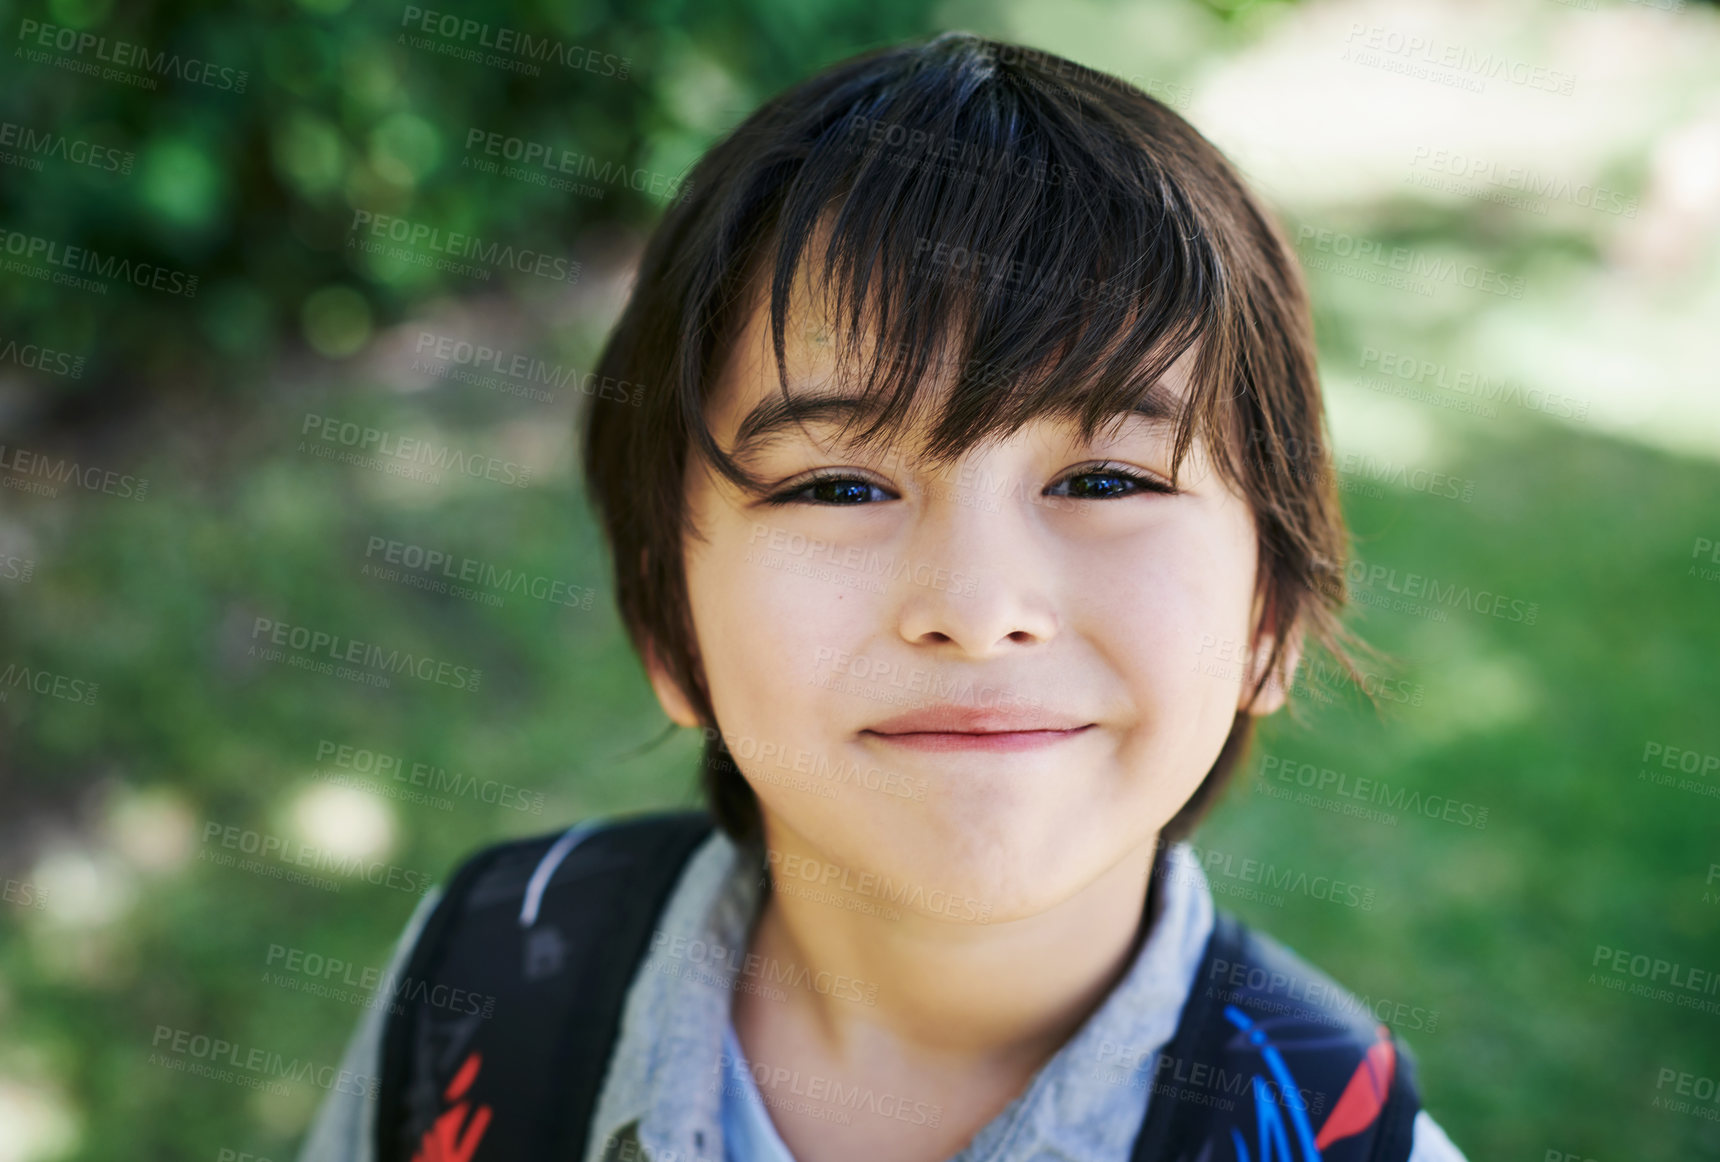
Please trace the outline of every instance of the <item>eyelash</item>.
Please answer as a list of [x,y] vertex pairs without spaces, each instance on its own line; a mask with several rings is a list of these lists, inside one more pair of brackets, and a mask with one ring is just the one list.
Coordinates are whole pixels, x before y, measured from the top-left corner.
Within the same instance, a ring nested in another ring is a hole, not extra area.
[[[1157,479],[1109,462],[1104,462],[1081,470],[1064,477],[1060,484],[1087,476],[1113,477],[1130,482],[1133,487],[1129,491],[1106,497],[1073,497],[1074,500],[1110,500],[1143,494],[1175,495],[1180,491]],[[766,503],[773,506],[804,504],[820,507],[862,507],[867,501],[858,504],[807,500],[800,499],[808,490],[826,481],[853,482],[885,491],[882,486],[844,470],[822,470],[767,498]]]

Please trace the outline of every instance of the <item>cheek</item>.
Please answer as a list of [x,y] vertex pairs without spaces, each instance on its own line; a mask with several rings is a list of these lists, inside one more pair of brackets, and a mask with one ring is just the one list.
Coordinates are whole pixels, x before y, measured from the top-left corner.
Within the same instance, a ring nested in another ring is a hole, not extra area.
[[1070,591],[1090,639],[1113,651],[1115,666],[1135,679],[1185,689],[1189,684],[1182,680],[1201,660],[1220,655],[1234,659],[1246,633],[1254,576],[1254,557],[1249,544],[1239,545],[1226,526],[1195,520],[1168,523],[1146,535],[1116,540],[1105,546],[1084,548],[1082,573],[1071,580]]
[[740,771],[769,819],[781,820],[797,834],[814,837],[827,857],[845,866],[868,867],[869,855],[883,844],[876,827],[914,805],[873,791],[844,787],[837,797],[807,791],[808,779],[818,789],[818,773],[854,760],[834,738],[886,705],[847,689],[881,683],[865,652],[884,613],[878,596],[853,587],[867,578],[820,564],[807,555],[738,547],[724,556],[713,554],[688,568],[694,619],[717,720]]
[[725,727],[814,733],[819,719],[807,713],[820,690],[815,681],[851,665],[882,614],[874,605],[881,598],[858,587],[868,581],[864,574],[823,563],[813,553],[769,549],[768,544],[746,545],[741,537],[727,539],[713,535],[713,544],[735,547],[709,551],[689,563],[689,587],[695,625],[717,714]]
[[1075,581],[1082,635],[1124,687],[1135,716],[1134,727],[1121,742],[1124,769],[1153,773],[1130,792],[1151,799],[1155,817],[1178,807],[1211,767],[1232,727],[1244,678],[1243,658],[1254,575],[1252,531],[1194,509],[1187,520],[1168,521],[1142,536],[1115,539],[1085,558],[1093,566]]

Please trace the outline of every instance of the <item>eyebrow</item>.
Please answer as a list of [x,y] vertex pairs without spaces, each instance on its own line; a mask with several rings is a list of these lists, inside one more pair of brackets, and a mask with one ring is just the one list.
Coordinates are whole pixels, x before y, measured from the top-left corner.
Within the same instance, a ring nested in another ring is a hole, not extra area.
[[[738,426],[729,455],[739,462],[756,454],[775,439],[802,424],[832,424],[858,417],[870,417],[882,409],[882,402],[861,396],[823,393],[790,394],[787,398],[777,393],[753,406]],[[1168,426],[1180,416],[1182,401],[1160,380],[1150,385],[1143,397],[1119,415],[1144,417],[1153,427]]]

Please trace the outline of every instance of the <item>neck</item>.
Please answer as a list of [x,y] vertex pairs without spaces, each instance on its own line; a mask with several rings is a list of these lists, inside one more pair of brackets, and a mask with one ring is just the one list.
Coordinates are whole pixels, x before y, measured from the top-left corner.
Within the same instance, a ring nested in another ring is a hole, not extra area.
[[[1035,1070],[1078,1030],[1130,968],[1146,935],[1145,906],[1156,835],[1072,897],[1034,916],[983,925],[909,913],[888,917],[848,910],[792,894],[770,893],[752,932],[749,950],[775,969],[790,967],[795,979],[838,983],[830,988],[797,988],[790,993],[789,1007],[801,1013],[825,1051],[836,1060],[876,1055],[880,1038],[901,1055],[928,1060],[1011,1060]],[[772,850],[796,852],[795,836],[771,835]]]

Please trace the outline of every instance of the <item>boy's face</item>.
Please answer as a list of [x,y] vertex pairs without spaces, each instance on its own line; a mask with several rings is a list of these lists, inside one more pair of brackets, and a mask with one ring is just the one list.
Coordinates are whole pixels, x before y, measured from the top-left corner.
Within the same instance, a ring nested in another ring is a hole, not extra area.
[[[844,873],[851,887],[867,872],[892,881],[872,897],[905,888],[913,910],[960,920],[986,914],[992,923],[1036,914],[1072,897],[1129,856],[1141,856],[1210,770],[1245,699],[1244,660],[1254,611],[1257,539],[1248,505],[1209,468],[1201,441],[1191,447],[1177,495],[1153,492],[1101,470],[1098,461],[1168,484],[1173,427],[1135,416],[1083,446],[1073,424],[1037,420],[1008,439],[968,449],[957,467],[933,474],[912,456],[923,426],[898,443],[861,454],[835,446],[833,424],[788,425],[741,463],[797,502],[778,505],[744,495],[696,457],[687,474],[688,504],[707,540],[688,539],[685,559],[696,645],[723,739],[760,801],[771,851],[819,861],[799,866],[809,888]],[[762,305],[746,324],[706,410],[715,439],[733,455],[739,424],[756,405],[781,398]],[[817,302],[798,288],[786,340],[791,393],[834,393],[833,354]],[[1010,722],[890,723],[904,713],[953,705],[1018,716]],[[654,662],[647,665],[663,708],[681,725],[698,725],[690,705]],[[1164,385],[1183,398],[1193,351],[1169,372]],[[1273,683],[1254,706],[1258,714],[1278,708],[1284,692]],[[841,468],[841,482],[807,488],[808,473]],[[893,733],[938,728],[1006,734]],[[1271,648],[1263,634],[1257,664]]]

